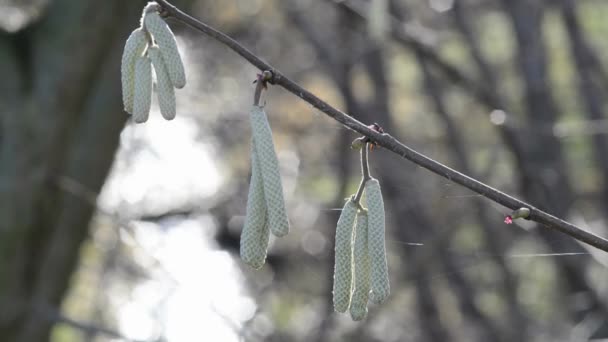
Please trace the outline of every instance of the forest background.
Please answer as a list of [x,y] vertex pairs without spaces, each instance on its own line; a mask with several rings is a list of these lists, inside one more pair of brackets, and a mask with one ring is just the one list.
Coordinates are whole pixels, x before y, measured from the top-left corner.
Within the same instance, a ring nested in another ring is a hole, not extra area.
[[[291,94],[271,85],[264,97],[281,165],[292,233],[272,243],[267,264],[261,271],[251,270],[238,259],[239,236],[243,223],[249,176],[250,131],[248,117],[257,70],[219,43],[171,19],[186,66],[188,85],[178,92],[178,118],[163,122],[155,106],[149,123],[136,126],[122,110],[119,66],[124,40],[137,25],[144,1],[1,0],[0,11],[0,340],[13,342],[132,341],[439,341],[582,341],[608,338],[608,256],[567,236],[519,219],[509,226],[502,221],[511,211],[379,148],[370,154],[371,173],[382,185],[387,214],[387,244],[392,293],[386,305],[371,307],[367,320],[357,323],[332,311],[333,230],[345,197],[356,191],[360,176],[358,153],[348,147],[357,136]],[[376,123],[412,148],[601,236],[608,236],[608,141],[607,100],[608,3],[600,0],[345,0],[227,0],[223,1],[181,0],[173,4],[231,36],[321,98],[367,124]]]

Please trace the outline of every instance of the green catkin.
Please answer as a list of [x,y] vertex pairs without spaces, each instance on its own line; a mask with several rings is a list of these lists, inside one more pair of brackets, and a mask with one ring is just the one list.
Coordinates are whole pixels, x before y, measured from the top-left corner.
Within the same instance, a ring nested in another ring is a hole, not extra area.
[[135,63],[135,73],[133,113],[133,118],[136,123],[142,123],[147,121],[151,105],[152,80],[150,59],[146,56],[139,56]]
[[360,210],[357,216],[355,235],[355,240],[353,253],[354,261],[354,287],[350,307],[350,313],[353,320],[358,321],[364,319],[367,314],[367,310],[370,288],[370,261],[368,251],[368,218],[366,210]]
[[166,66],[159,48],[157,46],[153,46],[148,49],[148,54],[153,64],[156,76],[156,87],[159,107],[162,115],[166,120],[171,120],[175,118],[176,114],[176,108],[175,91],[170,79]]
[[387,261],[385,245],[385,217],[384,206],[379,182],[375,178],[367,181],[365,187],[366,201],[368,209],[368,245],[371,269],[371,294],[370,298],[373,302],[378,304],[384,302],[388,296],[390,292]]
[[129,113],[133,113],[134,90],[135,78],[135,63],[138,57],[142,56],[142,55],[146,49],[148,41],[147,40],[146,33],[143,29],[139,28],[131,33],[126,42],[123,52],[121,63],[121,78],[123,102],[124,110]]
[[251,159],[252,171],[247,204],[245,224],[241,234],[240,247],[240,256],[243,261],[256,269],[261,268],[265,262],[269,238],[269,229],[267,221],[266,205],[260,167],[254,148],[252,147]]
[[153,36],[154,40],[159,47],[161,52],[171,80],[175,88],[183,88],[186,83],[186,78],[184,68],[174,35],[173,34],[169,27],[156,11],[152,11],[144,14],[144,26],[149,33]]
[[286,235],[289,231],[289,224],[286,212],[278,160],[275,150],[270,126],[263,108],[254,105],[250,116],[254,146],[259,163],[264,187],[264,193],[267,209],[267,218],[270,230],[274,235],[280,237]]
[[355,222],[357,211],[357,206],[351,198],[345,204],[337,223],[335,242],[335,258],[334,271],[333,294],[333,302],[335,311],[343,313],[348,310],[350,303],[352,287],[352,281],[353,265],[352,261],[353,233],[353,227]]

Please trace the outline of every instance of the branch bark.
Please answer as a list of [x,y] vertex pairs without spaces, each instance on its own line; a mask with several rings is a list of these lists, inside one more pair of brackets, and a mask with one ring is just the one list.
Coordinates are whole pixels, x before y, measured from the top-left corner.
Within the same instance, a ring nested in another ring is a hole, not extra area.
[[278,70],[260,58],[236,41],[225,34],[183,12],[166,0],[157,0],[167,14],[201,32],[211,37],[230,48],[260,70],[272,72],[273,78],[270,83],[280,86],[286,90],[299,97],[344,126],[358,133],[368,137],[382,147],[391,152],[451,181],[461,185],[495,202],[513,210],[525,207],[530,209],[530,215],[528,219],[541,224],[548,228],[561,232],[575,239],[604,251],[608,252],[608,240],[583,229],[537,208],[444,165],[408,147],[395,138],[388,134],[379,133],[362,123],[325,102],[284,75]]

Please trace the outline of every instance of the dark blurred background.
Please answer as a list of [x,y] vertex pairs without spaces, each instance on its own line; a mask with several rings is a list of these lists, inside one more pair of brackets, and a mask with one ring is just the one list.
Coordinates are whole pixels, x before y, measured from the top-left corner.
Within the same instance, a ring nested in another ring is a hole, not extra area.
[[[509,210],[379,148],[370,153],[371,173],[381,181],[387,213],[387,244],[392,293],[386,304],[371,307],[367,320],[357,323],[332,311],[333,230],[345,197],[356,191],[360,175],[357,153],[348,147],[357,136],[291,94],[271,86],[264,96],[281,165],[292,232],[271,244],[268,263],[258,272],[239,261],[238,249],[248,189],[250,137],[248,115],[257,70],[221,44],[171,19],[186,66],[188,85],[178,93],[178,119],[163,122],[154,104],[150,122],[135,126],[122,110],[119,66],[124,40],[137,25],[144,1],[0,0],[0,342],[142,341],[581,341],[608,339],[608,256],[569,238],[520,219],[510,226],[502,223]],[[606,118],[608,86],[608,3],[604,0],[178,0],[175,5],[230,35],[326,101],[368,124],[375,122],[409,146],[478,179],[603,236],[608,236],[608,122]]]

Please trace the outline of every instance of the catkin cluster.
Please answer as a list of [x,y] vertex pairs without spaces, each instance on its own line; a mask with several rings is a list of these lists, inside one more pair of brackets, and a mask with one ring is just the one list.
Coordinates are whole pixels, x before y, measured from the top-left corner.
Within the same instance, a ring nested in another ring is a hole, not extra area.
[[152,68],[156,76],[156,87],[159,105],[162,116],[167,120],[172,120],[176,114],[175,88],[183,88],[186,83],[185,72],[173,33],[159,14],[159,5],[151,1],[145,8],[142,15],[140,27],[133,31],[126,41],[122,56],[121,71],[123,102],[125,111],[133,115],[135,123],[142,123],[147,121],[151,105],[152,81]]
[[[364,191],[367,209],[363,208],[354,196],[346,202],[337,223],[335,246],[335,257],[333,291],[333,302],[335,310],[343,313],[349,310],[353,320],[358,321],[365,318],[369,299],[375,303],[383,303],[390,293],[385,243],[385,219],[384,206],[379,182],[367,173]],[[126,41],[122,58],[121,75],[124,109],[131,114],[136,123],[147,122],[150,110],[153,79],[152,70],[155,74],[158,101],[162,117],[171,121],[176,115],[175,88],[183,88],[186,83],[185,72],[173,33],[159,14],[160,6],[152,1],[143,10],[140,27],[134,30]],[[289,233],[289,225],[284,200],[278,160],[275,150],[270,126],[264,109],[258,105],[258,96],[250,113],[252,136],[251,161],[251,175],[245,220],[240,243],[240,255],[244,262],[257,269],[262,267],[266,259],[270,233],[280,238]],[[259,78],[260,82],[265,86],[266,78]]]
[[351,197],[345,204],[337,224],[335,243],[335,256],[333,294],[334,311],[343,313],[350,309],[350,314],[353,320],[358,321],[364,319],[367,313],[368,300],[378,304],[384,302],[389,295],[390,291],[385,244],[385,219],[384,206],[380,186],[378,180],[372,178],[365,183],[365,194],[367,209],[360,208]]
[[279,166],[273,142],[271,129],[265,112],[262,107],[254,105],[250,114],[251,127],[252,131],[251,168],[251,176],[244,228],[241,235],[240,248],[240,253],[242,260],[254,268],[261,268],[265,262],[270,232],[279,237],[286,235],[289,231],[289,225],[284,202],[282,185],[279,170]]

